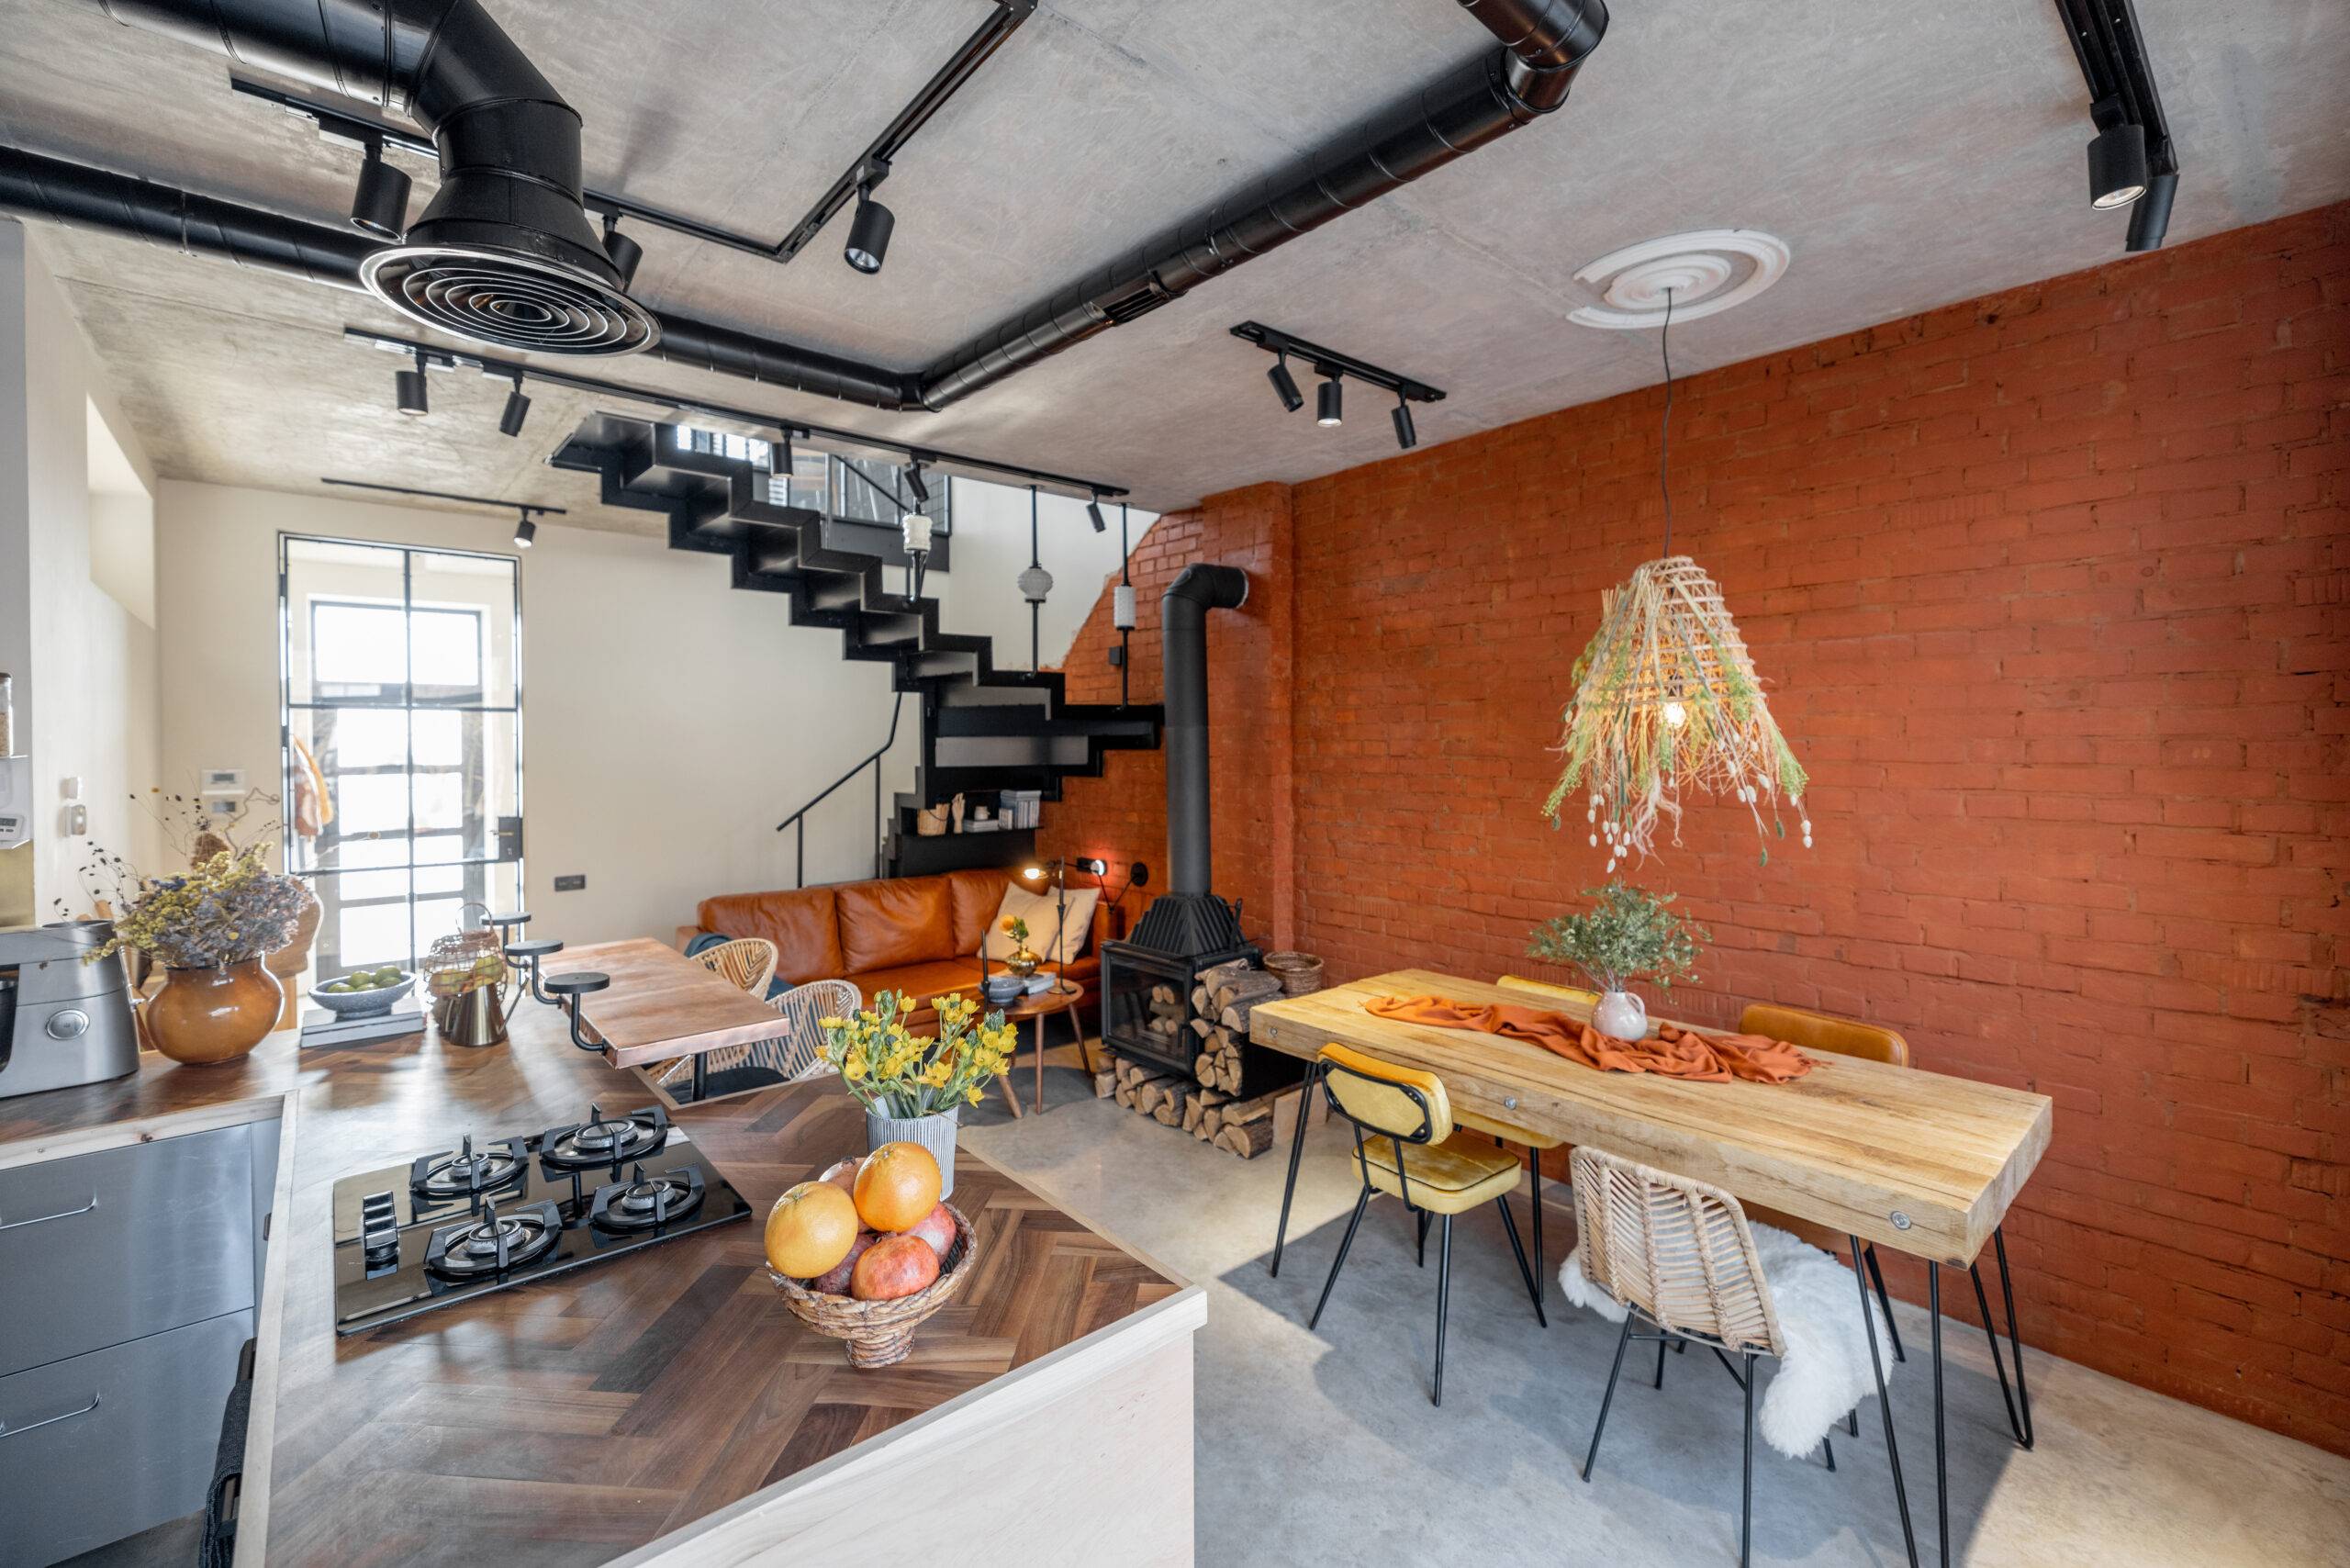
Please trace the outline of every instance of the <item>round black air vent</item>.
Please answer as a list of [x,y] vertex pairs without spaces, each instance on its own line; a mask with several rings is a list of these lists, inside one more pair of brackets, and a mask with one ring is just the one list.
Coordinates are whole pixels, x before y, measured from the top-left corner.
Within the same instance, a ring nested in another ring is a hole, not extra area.
[[361,266],[362,280],[370,291],[414,320],[469,340],[524,352],[606,356],[636,353],[658,342],[658,324],[648,311],[604,280],[559,263],[486,247],[412,244],[389,247],[366,256]]

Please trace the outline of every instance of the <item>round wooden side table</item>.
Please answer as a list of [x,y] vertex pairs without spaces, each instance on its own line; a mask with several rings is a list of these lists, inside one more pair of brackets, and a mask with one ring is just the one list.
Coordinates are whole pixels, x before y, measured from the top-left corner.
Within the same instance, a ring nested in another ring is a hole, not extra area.
[[[1014,1025],[1034,1021],[1033,1047],[1035,1058],[1035,1110],[1044,1110],[1045,1028],[1047,1018],[1066,1014],[1070,1019],[1081,1058],[1085,1056],[1085,1035],[1080,1005],[1084,993],[1081,987],[1063,982],[1067,989],[1058,988],[1019,999],[1002,1008],[1005,1021]],[[1020,1112],[1016,1092],[1011,1098],[1016,1116]]]

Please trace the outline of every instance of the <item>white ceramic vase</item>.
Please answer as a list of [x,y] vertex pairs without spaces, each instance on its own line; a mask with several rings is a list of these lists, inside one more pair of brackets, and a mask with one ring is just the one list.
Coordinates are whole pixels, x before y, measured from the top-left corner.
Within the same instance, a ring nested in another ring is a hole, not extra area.
[[1635,1042],[1644,1037],[1648,1031],[1648,1018],[1643,1002],[1636,995],[1622,990],[1603,992],[1592,1018],[1593,1026],[1606,1036]]
[[930,1151],[940,1168],[942,1182],[941,1200],[952,1195],[955,1188],[955,1156],[960,1105],[944,1113],[909,1118],[885,1115],[867,1109],[866,1115],[869,1152],[891,1142],[914,1142]]

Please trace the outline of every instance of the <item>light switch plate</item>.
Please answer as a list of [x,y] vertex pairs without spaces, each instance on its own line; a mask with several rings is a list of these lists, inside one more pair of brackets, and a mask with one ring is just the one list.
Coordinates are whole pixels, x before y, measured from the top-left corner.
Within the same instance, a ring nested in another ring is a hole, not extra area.
[[554,890],[558,892],[583,890],[588,883],[585,874],[569,874],[556,877],[554,881]]

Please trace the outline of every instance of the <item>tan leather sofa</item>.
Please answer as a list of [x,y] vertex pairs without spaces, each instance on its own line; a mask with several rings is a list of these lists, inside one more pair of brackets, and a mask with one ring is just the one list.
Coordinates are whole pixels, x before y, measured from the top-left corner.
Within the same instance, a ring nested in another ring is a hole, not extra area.
[[[869,999],[883,990],[910,991],[921,1003],[909,1026],[925,1032],[936,1024],[930,998],[955,991],[978,997],[982,973],[978,953],[1013,874],[1003,869],[965,869],[936,876],[881,879],[775,891],[718,895],[698,904],[697,924],[677,929],[680,948],[705,932],[765,938],[778,946],[777,980],[793,985],[819,979],[846,978]],[[1084,989],[1083,1015],[1091,1016],[1099,1002],[1099,945],[1110,933],[1111,912],[1096,907],[1091,939],[1067,967],[1068,979]]]

